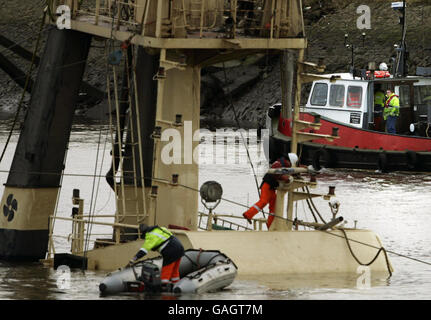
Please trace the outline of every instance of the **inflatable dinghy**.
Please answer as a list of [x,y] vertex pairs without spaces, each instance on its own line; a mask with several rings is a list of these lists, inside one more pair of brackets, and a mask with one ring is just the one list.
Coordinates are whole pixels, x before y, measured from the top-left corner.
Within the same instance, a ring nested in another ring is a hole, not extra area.
[[237,272],[237,268],[232,261],[221,261],[214,264],[208,265],[208,266],[193,272],[180,279],[180,280],[173,288],[173,293],[195,293],[214,292],[230,285],[236,276]]
[[[211,250],[202,250],[188,249],[185,253],[180,262],[180,280],[173,288],[173,293],[200,293],[216,291],[224,288],[230,285],[234,280],[237,274],[237,268],[233,261],[224,254],[219,251]],[[128,292],[157,291],[156,289],[160,283],[160,271],[162,267],[162,257],[158,257],[140,262],[129,268],[125,268],[111,273],[100,283],[99,288],[101,295],[107,295],[118,294]]]

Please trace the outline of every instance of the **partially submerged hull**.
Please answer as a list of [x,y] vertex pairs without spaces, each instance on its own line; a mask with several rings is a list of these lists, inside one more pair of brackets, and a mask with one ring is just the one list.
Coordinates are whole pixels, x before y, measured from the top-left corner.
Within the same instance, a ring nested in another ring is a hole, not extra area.
[[[316,139],[310,142],[304,142],[299,145],[301,164],[312,164],[317,170],[321,167],[369,169],[385,171],[414,171],[431,172],[431,138],[391,134],[356,128],[321,116],[321,128],[318,133],[331,135],[333,126],[338,128],[339,138],[331,142],[324,139]],[[291,121],[274,115],[270,122],[270,146],[269,150],[271,160],[287,154],[290,149],[291,133]],[[301,113],[301,120],[313,121],[315,115],[311,113]]]

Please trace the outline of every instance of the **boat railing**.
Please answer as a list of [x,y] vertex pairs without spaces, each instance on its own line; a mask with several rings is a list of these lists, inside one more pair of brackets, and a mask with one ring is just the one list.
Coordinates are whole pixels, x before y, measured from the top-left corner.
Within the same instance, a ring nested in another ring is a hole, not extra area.
[[160,38],[226,38],[230,39],[245,38],[268,38],[273,39],[295,37],[303,35],[304,28],[302,22],[302,9],[300,0],[272,0],[268,1],[260,0],[184,0],[180,1],[156,0],[52,0],[49,3],[52,20],[59,5],[66,5],[70,8],[72,21],[94,26],[110,28],[114,31],[128,31],[136,35]]
[[[252,219],[252,228],[247,227],[242,224],[238,223],[228,220],[229,219],[245,220],[245,218],[241,216],[237,216],[224,214],[215,214],[211,214],[212,218],[212,230],[222,230],[245,231],[262,231],[264,223],[266,223],[266,219]],[[208,214],[203,212],[199,212],[198,221],[198,229],[208,231],[208,218],[211,216]]]
[[[56,252],[55,246],[56,242],[55,239],[62,239],[70,243],[71,249],[71,253],[75,255],[80,255],[91,248],[95,248],[117,244],[133,240],[139,239],[141,235],[139,231],[139,224],[129,224],[105,221],[100,221],[103,219],[114,219],[119,216],[113,214],[109,215],[86,215],[78,213],[70,217],[50,216],[49,224],[50,226],[49,236],[48,257],[52,258]],[[246,220],[242,217],[224,214],[212,214],[212,230],[253,231],[262,231],[264,223],[266,223],[266,219],[253,219],[252,227],[248,227],[238,222],[230,221],[234,219]],[[67,235],[57,234],[54,233],[55,222],[59,220],[72,223],[71,233]],[[198,219],[198,229],[208,231],[207,226],[207,220],[209,215],[203,212],[199,212]],[[92,233],[92,225],[110,228],[106,231],[99,229]],[[119,232],[121,229],[121,236]]]
[[[116,215],[99,215],[95,216],[87,215],[76,215],[72,217],[68,217],[50,216],[49,224],[50,226],[48,253],[48,257],[52,257],[56,253],[55,246],[55,239],[59,238],[67,240],[71,245],[71,253],[77,255],[83,254],[87,249],[122,243],[132,238],[134,240],[140,238],[139,225],[128,224],[104,221],[100,221],[100,219],[115,219]],[[54,225],[57,220],[64,221],[72,223],[72,231],[69,235],[54,234]],[[91,232],[93,229],[88,227],[93,225],[109,227],[109,229],[105,232],[98,230],[95,232]],[[121,230],[124,230],[119,237],[116,231]],[[105,238],[100,239],[99,236],[104,236]],[[136,233],[132,231],[136,229]]]

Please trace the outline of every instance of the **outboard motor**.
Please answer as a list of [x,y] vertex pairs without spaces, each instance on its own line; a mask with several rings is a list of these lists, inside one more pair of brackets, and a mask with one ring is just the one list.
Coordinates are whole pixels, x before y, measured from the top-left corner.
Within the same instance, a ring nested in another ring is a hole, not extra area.
[[141,278],[140,280],[144,282],[145,291],[148,292],[160,292],[162,288],[161,287],[161,274],[158,266],[155,264],[151,262],[145,262],[142,267]]

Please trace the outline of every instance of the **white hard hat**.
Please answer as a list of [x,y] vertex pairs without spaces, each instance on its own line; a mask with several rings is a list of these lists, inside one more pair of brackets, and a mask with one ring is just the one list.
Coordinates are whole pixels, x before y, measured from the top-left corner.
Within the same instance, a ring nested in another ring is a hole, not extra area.
[[382,71],[387,71],[388,69],[388,67],[386,63],[382,62],[379,66],[379,70]]
[[290,153],[288,154],[289,160],[292,166],[294,165],[296,166],[298,162],[298,157],[297,155],[293,153]]

